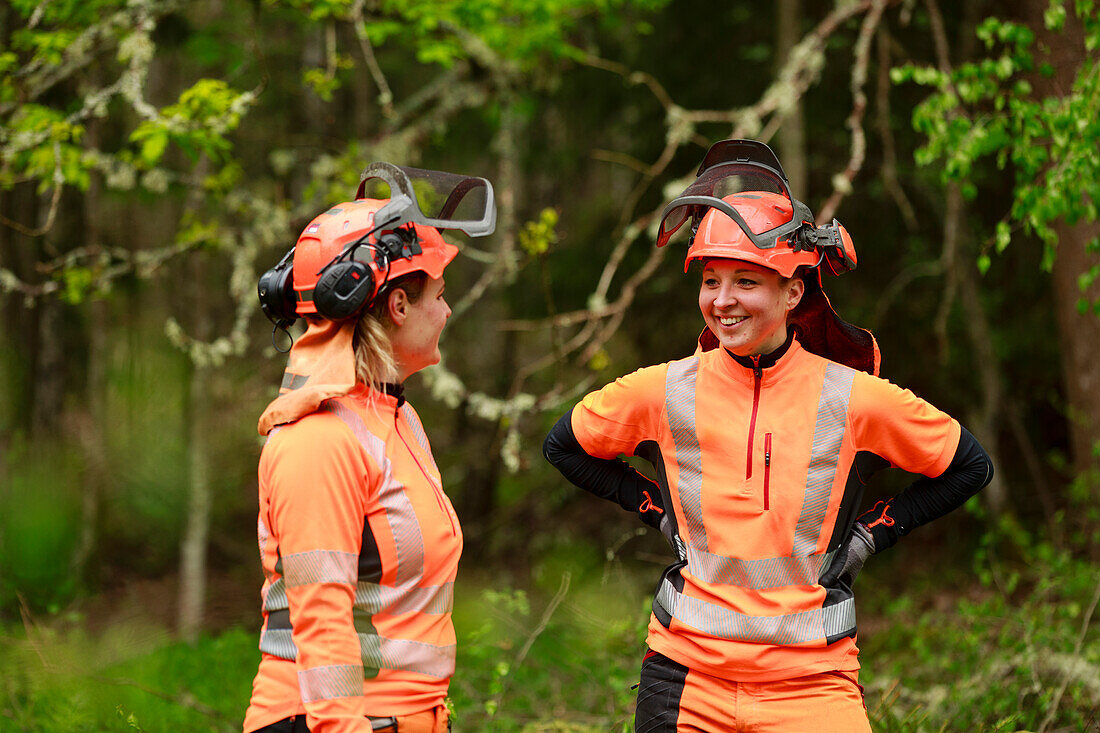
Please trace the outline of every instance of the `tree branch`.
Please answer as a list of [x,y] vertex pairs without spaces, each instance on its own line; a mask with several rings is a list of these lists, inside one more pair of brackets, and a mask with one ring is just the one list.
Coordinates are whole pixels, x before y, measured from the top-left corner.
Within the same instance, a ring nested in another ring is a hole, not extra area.
[[878,72],[876,92],[876,126],[882,146],[883,161],[880,169],[884,186],[897,205],[907,229],[911,232],[917,231],[919,227],[914,209],[898,179],[897,172],[897,157],[895,141],[890,125],[890,106],[889,95],[890,85],[889,74],[891,65],[890,46],[890,35],[886,28],[880,28],[877,37],[878,63]]
[[366,30],[366,21],[363,11],[365,0],[356,0],[351,11],[352,24],[359,43],[361,52],[373,79],[379,91],[378,99],[385,117],[390,118],[394,117],[393,95],[388,83],[378,63],[373,48]]
[[854,179],[862,167],[866,154],[866,139],[862,124],[862,120],[866,110],[867,100],[864,90],[869,62],[871,41],[879,25],[888,0],[873,0],[870,10],[864,19],[854,50],[855,61],[852,69],[850,85],[853,97],[853,107],[846,123],[852,134],[850,158],[845,170],[833,178],[834,190],[820,211],[817,221],[825,223],[831,220],[844,197],[851,192]]

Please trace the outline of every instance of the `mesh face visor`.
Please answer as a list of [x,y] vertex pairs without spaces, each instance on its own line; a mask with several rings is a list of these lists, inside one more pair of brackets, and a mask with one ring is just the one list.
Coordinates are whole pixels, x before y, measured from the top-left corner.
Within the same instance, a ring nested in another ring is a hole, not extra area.
[[470,236],[487,236],[495,230],[496,211],[492,184],[483,178],[395,165],[383,162],[371,163],[363,172],[356,198],[391,199],[388,203],[377,212],[375,219],[381,227],[394,228],[407,223],[461,231]]
[[[795,233],[805,225],[813,226],[813,217],[808,207],[792,197],[781,168],[774,168],[761,162],[739,160],[715,163],[701,172],[697,179],[664,208],[656,245],[661,247],[676,239],[686,239],[693,235],[693,231],[708,209],[716,209],[730,217],[757,248],[765,250],[774,248],[782,242],[797,250],[803,247]],[[785,221],[765,231],[755,233],[739,212],[722,198],[732,195],[752,192],[768,192],[782,195],[792,202],[792,215]],[[683,226],[690,221],[690,227]]]

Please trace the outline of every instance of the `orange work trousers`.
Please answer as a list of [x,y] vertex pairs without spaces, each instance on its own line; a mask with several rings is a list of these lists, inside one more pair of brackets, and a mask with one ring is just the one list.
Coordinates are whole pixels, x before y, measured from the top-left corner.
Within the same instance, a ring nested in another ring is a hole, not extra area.
[[737,682],[716,677],[690,669],[650,650],[643,661],[635,719],[635,733],[797,733],[809,731],[816,733],[871,733],[857,672],[824,672],[796,678],[765,682]]

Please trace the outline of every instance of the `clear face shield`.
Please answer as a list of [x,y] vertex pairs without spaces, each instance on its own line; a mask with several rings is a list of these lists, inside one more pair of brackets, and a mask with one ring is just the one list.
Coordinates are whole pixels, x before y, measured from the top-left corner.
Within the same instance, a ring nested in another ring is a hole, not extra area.
[[375,215],[378,228],[395,228],[408,223],[461,231],[470,236],[487,236],[495,230],[496,213],[493,188],[490,182],[483,178],[395,165],[383,162],[374,162],[363,171],[356,198],[391,199]]

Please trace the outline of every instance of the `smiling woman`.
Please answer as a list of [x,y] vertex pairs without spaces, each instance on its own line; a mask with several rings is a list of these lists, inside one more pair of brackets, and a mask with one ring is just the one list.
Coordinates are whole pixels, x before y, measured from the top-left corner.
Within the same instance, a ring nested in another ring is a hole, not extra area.
[[[676,558],[659,580],[642,664],[635,730],[657,733],[743,729],[761,731],[870,731],[859,676],[853,584],[864,561],[920,525],[956,508],[988,482],[992,469],[982,448],[954,419],[908,392],[878,378],[878,350],[872,335],[839,319],[821,288],[821,266],[837,274],[855,268],[855,251],[847,231],[836,222],[817,228],[809,208],[791,196],[779,162],[765,145],[752,141],[722,141],[710,149],[694,183],[666,208],[657,241],[663,247],[678,230],[692,232],[684,267],[700,261],[699,308],[706,324],[693,357],[638,370],[591,394],[558,421],[544,443],[544,455],[574,484],[637,514],[666,535]],[[872,473],[890,464],[924,476],[900,494],[860,514],[864,486]],[[649,481],[617,456],[638,456],[654,464],[657,480]]]
[[773,270],[746,261],[723,259],[710,259],[704,263],[699,296],[699,306],[707,327],[717,338],[722,347],[734,354],[748,356],[770,353],[783,344],[787,337],[787,316],[798,304],[804,291],[802,278],[784,278]]

